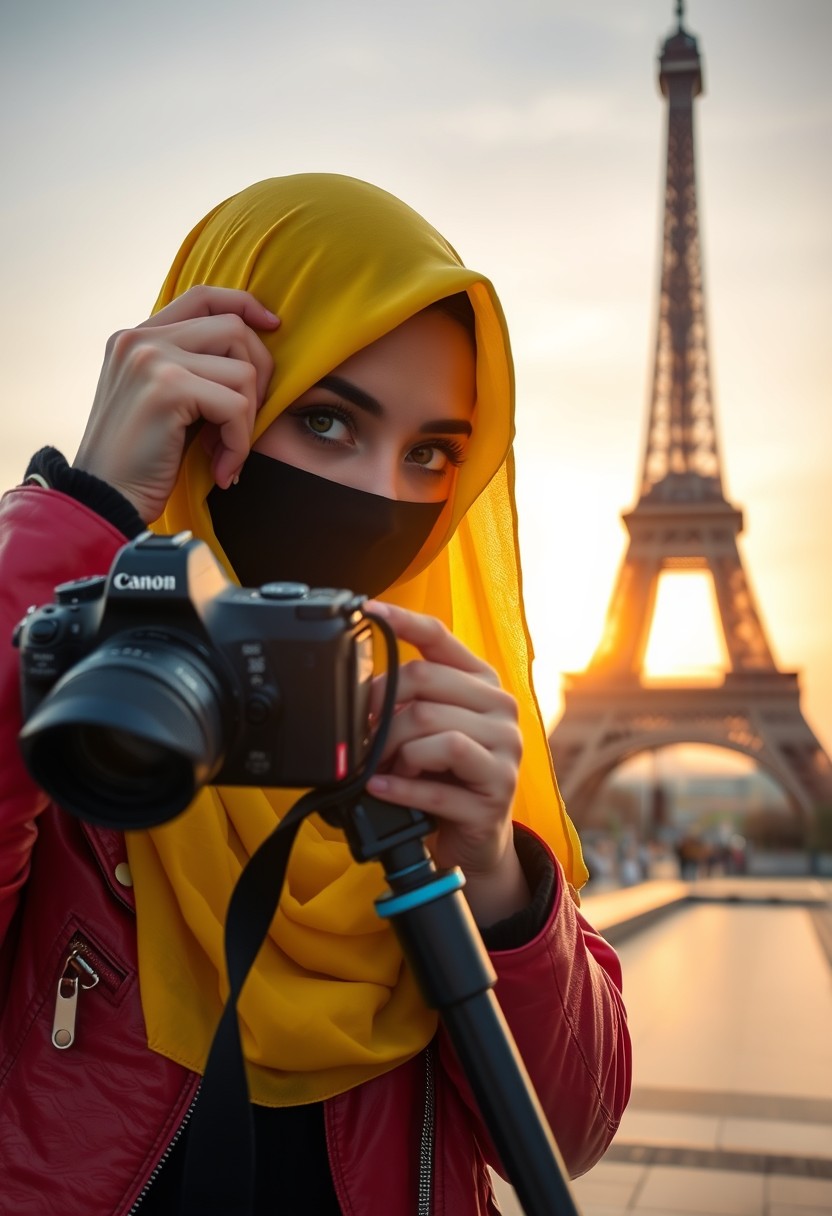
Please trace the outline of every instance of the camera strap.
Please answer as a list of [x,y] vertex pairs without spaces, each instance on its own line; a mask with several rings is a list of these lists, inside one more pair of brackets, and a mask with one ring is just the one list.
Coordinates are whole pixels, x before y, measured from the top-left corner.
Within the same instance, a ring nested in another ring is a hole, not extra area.
[[315,788],[303,795],[254,853],[234,886],[226,920],[224,945],[230,992],[212,1041],[199,1095],[189,1124],[180,1210],[183,1216],[252,1216],[255,1178],[255,1145],[254,1128],[236,1007],[242,988],[276,913],[294,840],[303,820],[312,812],[331,812],[353,804],[378,766],[393,716],[398,670],[397,642],[394,633],[385,620],[371,613],[364,614],[380,628],[387,648],[387,681],[379,725],[366,761],[359,773],[331,786]]

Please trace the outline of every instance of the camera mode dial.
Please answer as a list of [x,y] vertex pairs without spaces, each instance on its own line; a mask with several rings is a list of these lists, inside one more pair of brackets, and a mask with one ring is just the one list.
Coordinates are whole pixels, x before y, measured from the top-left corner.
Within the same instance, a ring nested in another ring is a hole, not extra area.
[[103,594],[106,583],[106,577],[95,575],[57,586],[54,593],[57,604],[67,605],[90,602],[99,598]]
[[269,600],[285,600],[302,599],[309,595],[309,587],[306,583],[292,582],[271,582],[259,587],[259,593],[262,598]]

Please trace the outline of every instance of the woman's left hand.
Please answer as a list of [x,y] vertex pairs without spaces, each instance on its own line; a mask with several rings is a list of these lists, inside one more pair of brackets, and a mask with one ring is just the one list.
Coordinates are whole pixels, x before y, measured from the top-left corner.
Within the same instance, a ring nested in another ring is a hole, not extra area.
[[[427,843],[438,867],[460,866],[466,877],[465,893],[478,924],[485,927],[519,910],[529,902],[529,891],[514,848],[511,812],[523,747],[515,699],[501,688],[496,672],[467,649],[435,618],[371,600],[366,609],[383,615],[399,638],[417,647],[423,658],[401,665],[395,711],[378,773],[366,783],[368,791],[381,799],[423,811],[435,818],[438,828]],[[373,691],[372,708],[377,714],[381,706],[385,677],[378,678]]]

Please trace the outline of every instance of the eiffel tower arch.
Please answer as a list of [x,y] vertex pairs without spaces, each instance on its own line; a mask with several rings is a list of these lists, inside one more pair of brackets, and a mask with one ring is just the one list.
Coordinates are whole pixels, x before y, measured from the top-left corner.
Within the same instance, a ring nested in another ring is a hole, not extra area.
[[[666,181],[660,287],[651,400],[639,499],[623,517],[630,539],[616,579],[601,640],[585,672],[565,675],[563,713],[549,739],[562,792],[573,817],[579,824],[606,777],[632,755],[678,743],[702,743],[750,755],[780,786],[808,832],[818,807],[832,805],[832,763],[802,714],[798,674],[777,668],[736,541],[743,529],[743,512],[725,498],[710,377],[695,176],[693,103],[704,87],[697,40],[683,27],[683,3],[678,0],[678,28],[665,40],[659,59],[659,85],[667,103]],[[643,681],[643,666],[661,572],[668,570],[707,570],[712,577],[728,661],[721,683],[711,686],[682,681],[653,687]]]

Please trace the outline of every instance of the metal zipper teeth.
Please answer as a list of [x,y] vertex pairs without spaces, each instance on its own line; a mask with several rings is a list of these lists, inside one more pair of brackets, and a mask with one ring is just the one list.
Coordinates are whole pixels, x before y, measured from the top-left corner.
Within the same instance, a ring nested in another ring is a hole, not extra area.
[[155,1182],[182,1136],[193,1114],[200,1092],[200,1087],[198,1087],[173,1137],[147,1179],[139,1195],[130,1209],[126,1216],[132,1216],[139,1211],[140,1206]]
[[425,1050],[425,1103],[420,1142],[419,1163],[418,1203],[417,1210],[418,1216],[430,1216],[432,1191],[435,1111],[435,1097],[433,1048],[430,1043]]
[[81,935],[76,933],[72,938],[67,948],[70,953],[75,952],[94,968],[109,991],[114,992],[120,987],[126,977],[111,964]]

